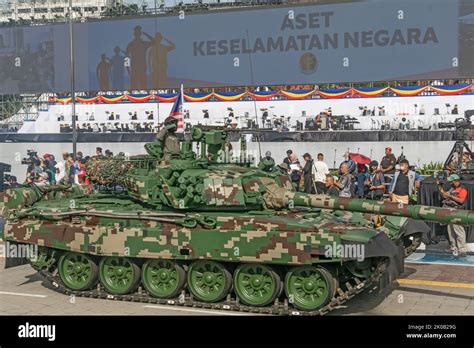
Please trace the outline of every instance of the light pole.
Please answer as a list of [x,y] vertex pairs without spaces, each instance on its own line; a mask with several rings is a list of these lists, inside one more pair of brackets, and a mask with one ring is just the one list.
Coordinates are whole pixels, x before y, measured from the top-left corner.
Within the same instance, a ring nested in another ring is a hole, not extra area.
[[73,154],[73,159],[76,159],[77,143],[76,118],[75,111],[76,107],[75,92],[75,82],[74,59],[74,49],[73,36],[72,5],[72,0],[69,0],[69,23],[70,45],[70,82],[71,96],[71,100],[72,112],[71,110],[72,118],[72,132]]

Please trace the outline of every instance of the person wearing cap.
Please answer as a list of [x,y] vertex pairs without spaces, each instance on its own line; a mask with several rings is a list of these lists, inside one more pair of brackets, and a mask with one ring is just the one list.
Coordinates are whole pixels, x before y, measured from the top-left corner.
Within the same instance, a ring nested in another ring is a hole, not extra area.
[[[396,167],[397,160],[395,156],[392,152],[392,148],[390,147],[386,147],[385,150],[385,155],[382,159],[380,163],[382,173],[385,175],[391,175],[395,174]],[[385,182],[391,182],[391,177],[387,177]]]
[[258,168],[263,171],[269,172],[273,172],[275,169],[275,162],[271,155],[271,152],[266,150],[265,157],[262,158],[258,165]]
[[44,162],[45,160],[46,167],[54,173],[55,171],[54,165],[55,166],[57,162],[55,160],[53,155],[48,153],[45,153],[43,156]]
[[[440,191],[443,199],[441,206],[458,209],[465,209],[465,204],[467,200],[468,193],[467,189],[461,186],[461,179],[459,175],[454,173],[448,177],[448,181],[451,183],[451,187],[447,192],[443,190]],[[466,234],[463,226],[454,224],[448,224],[447,228],[450,247],[449,251],[453,253],[454,256],[466,256],[466,253],[469,251],[466,242]]]
[[287,163],[281,163],[275,167],[277,169],[274,169],[282,175],[288,175],[289,173],[289,167]]
[[379,165],[377,161],[372,160],[369,165],[369,173],[365,182],[365,186],[367,187],[368,191],[366,198],[374,200],[381,200],[385,191],[385,183],[384,176],[381,171],[378,167]]
[[414,195],[416,192],[416,188],[415,184],[416,178],[416,174],[414,171],[410,170],[410,166],[408,160],[404,159],[400,162],[400,169],[396,171],[392,182],[389,191],[389,196],[391,201],[399,203],[408,204],[410,195]]
[[343,157],[345,160],[340,164],[345,163],[346,163],[348,167],[348,171],[354,178],[357,173],[357,166],[356,162],[352,160],[351,155],[352,154],[348,151],[347,150],[343,156]]

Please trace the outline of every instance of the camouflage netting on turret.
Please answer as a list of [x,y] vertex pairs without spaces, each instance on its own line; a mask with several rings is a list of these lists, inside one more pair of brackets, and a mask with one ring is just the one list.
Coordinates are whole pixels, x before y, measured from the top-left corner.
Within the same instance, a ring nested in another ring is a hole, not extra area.
[[116,156],[112,157],[95,157],[86,164],[86,174],[91,183],[109,186],[110,185],[123,185],[127,173],[134,168],[134,162],[130,161],[124,157],[120,156]]

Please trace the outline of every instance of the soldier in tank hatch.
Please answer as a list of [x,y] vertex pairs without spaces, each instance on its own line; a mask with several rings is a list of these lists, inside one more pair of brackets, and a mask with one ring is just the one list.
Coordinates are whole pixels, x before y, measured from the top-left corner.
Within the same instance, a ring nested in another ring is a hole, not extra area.
[[178,124],[178,118],[170,116],[165,119],[164,123],[164,127],[158,132],[156,138],[161,144],[163,152],[163,160],[166,161],[172,158],[172,156],[180,153],[180,144],[178,139],[175,133],[176,133]]
[[258,168],[263,171],[269,172],[273,172],[275,169],[275,162],[271,155],[271,151],[267,151],[264,158],[262,158],[258,165]]

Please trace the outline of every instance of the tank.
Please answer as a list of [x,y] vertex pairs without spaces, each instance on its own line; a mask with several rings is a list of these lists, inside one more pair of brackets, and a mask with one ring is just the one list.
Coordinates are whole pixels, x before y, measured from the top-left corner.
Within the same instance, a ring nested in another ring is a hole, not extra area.
[[161,142],[145,144],[147,155],[133,157],[95,158],[89,163],[88,175],[95,184],[93,192],[88,186],[27,186],[8,190],[0,195],[0,211],[5,220],[3,239],[13,246],[29,248],[34,251],[26,260],[7,257],[6,268],[28,262],[60,292],[82,296],[275,314],[325,314],[369,287],[377,286],[381,288],[397,278],[403,271],[404,258],[416,249],[428,228],[422,220],[467,225],[474,224],[474,212],[423,206],[414,206],[300,193],[295,191],[287,175],[277,169],[262,171],[253,165],[253,158],[246,155],[245,141],[242,136],[240,155],[234,158],[228,150],[228,132],[223,129],[195,128],[181,143],[179,153],[165,153]]

